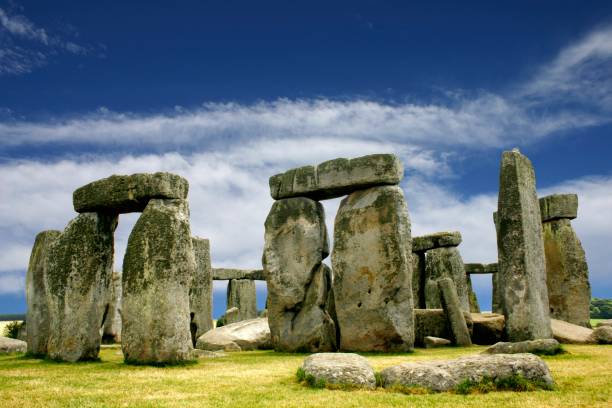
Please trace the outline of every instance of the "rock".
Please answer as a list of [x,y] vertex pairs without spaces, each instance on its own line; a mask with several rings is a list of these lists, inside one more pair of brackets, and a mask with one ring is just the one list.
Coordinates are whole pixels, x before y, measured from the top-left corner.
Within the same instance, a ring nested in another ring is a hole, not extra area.
[[472,342],[481,345],[493,344],[502,340],[504,331],[505,321],[503,314],[487,313],[472,313],[471,315],[473,323],[473,327]]
[[261,280],[265,280],[265,276],[262,269],[244,269],[222,268],[212,268],[213,280],[223,280],[242,279]]
[[323,205],[308,198],[291,198],[280,200],[275,202],[265,222],[265,241],[263,263],[268,290],[268,315],[273,344],[277,351],[334,351],[337,347],[336,327],[333,317],[333,295],[331,295],[331,270],[321,262],[329,253],[327,233]]
[[267,318],[254,318],[256,319],[245,320],[213,329],[205,333],[197,339],[196,347],[197,349],[213,351],[222,350],[229,352],[232,351],[240,351],[264,349],[268,349],[272,348],[271,336]]
[[470,335],[461,306],[453,280],[450,278],[441,278],[438,281],[443,308],[449,321],[455,342],[458,346],[472,346]]
[[0,354],[21,353],[25,353],[27,350],[27,343],[24,341],[0,336]]
[[557,219],[574,219],[577,217],[578,203],[578,198],[576,194],[554,194],[539,199],[539,203],[542,223],[543,222],[551,221]]
[[257,317],[256,287],[254,280],[238,279],[234,280],[229,280],[227,288],[227,310],[234,307],[238,309],[238,312],[230,316],[226,316],[225,323],[234,323],[239,321],[253,319]]
[[433,348],[440,347],[449,346],[451,345],[451,341],[447,339],[443,338],[435,337],[431,336],[427,336],[424,338],[424,342],[425,348]]
[[608,326],[600,326],[593,330],[591,337],[593,341],[599,344],[612,344],[612,327]]
[[503,309],[502,291],[500,285],[499,273],[494,273],[496,274],[492,274],[492,312],[498,314],[504,314]]
[[606,319],[608,320],[603,320],[598,323],[597,326],[598,327],[607,326],[612,327],[612,319]]
[[191,321],[190,325],[192,342],[194,347],[197,339],[203,334],[213,328],[212,313],[212,276],[209,240],[196,237],[192,237],[192,244],[194,252],[195,264],[195,274],[193,278],[189,292],[190,313]]
[[116,175],[95,181],[79,188],[73,194],[73,202],[75,210],[80,213],[87,212],[105,212],[118,213],[143,212],[150,199],[186,199],[188,192],[188,182],[183,178],[174,174],[158,172],[151,174],[140,173],[129,175]]
[[546,261],[547,283],[550,313],[550,317],[586,327],[590,327],[590,314],[591,290],[589,282],[589,274],[584,250],[579,239],[573,229],[569,219],[558,219],[543,223],[543,232]]
[[467,275],[476,274],[486,274],[497,273],[497,263],[484,264],[478,263],[467,263],[463,265]]
[[456,247],[442,247],[429,250],[426,253],[425,277],[426,281],[425,286],[425,303],[427,308],[441,308],[439,291],[437,289],[437,283],[440,278],[448,277],[452,279],[455,286],[462,310],[469,312],[470,308],[466,274],[464,268],[464,264],[460,254]]
[[45,278],[45,284],[49,309],[49,337],[47,345],[47,354],[52,359],[68,361],[90,360],[97,359],[101,341],[101,329],[107,304],[113,266],[114,244],[113,234],[117,224],[117,217],[113,215],[90,213],[83,213],[74,218],[49,248],[47,271]]
[[312,375],[317,382],[323,380],[326,384],[343,385],[353,386],[374,389],[376,386],[375,374],[373,369],[365,358],[356,354],[350,353],[318,353],[310,356],[305,359],[302,367],[306,375]]
[[149,364],[171,364],[193,359],[190,326],[189,291],[196,267],[189,223],[189,208],[186,200],[160,199],[151,199],[130,234],[123,263],[122,336],[122,349],[126,363]]
[[236,322],[240,321],[238,317],[239,315],[239,309],[236,307],[232,307],[228,309],[227,309],[224,315],[224,324],[231,324],[232,322]]
[[[428,336],[444,338],[453,338],[453,336],[449,321],[443,309],[414,309],[415,325],[415,344],[419,346],[424,346],[424,338]],[[471,333],[473,327],[473,323],[470,314],[467,312],[463,312],[468,329]]]
[[495,354],[491,355],[478,355],[463,357],[451,360],[442,360],[422,362],[409,362],[385,369],[380,373],[384,388],[400,385],[408,387],[422,387],[434,391],[442,392],[452,390],[464,381],[478,382],[488,379],[503,380],[519,375],[528,380],[551,387],[554,385],[551,373],[545,362],[540,358],[532,354]]
[[564,344],[589,344],[596,343],[592,337],[593,330],[556,319],[551,319],[551,326],[554,339]]
[[111,282],[109,290],[104,322],[103,329],[103,342],[120,343],[121,341],[121,316],[120,312],[122,292],[122,275],[118,272],[113,272],[111,276]]
[[354,192],[342,201],[335,220],[332,260],[334,275],[333,283],[336,312],[340,329],[340,349],[348,351],[407,351],[413,348],[414,332],[412,289],[412,265],[410,245],[410,224],[407,207],[402,190],[397,186],[382,186]]
[[413,237],[412,246],[412,252],[424,252],[432,249],[444,247],[456,247],[462,242],[462,238],[460,232],[457,231],[453,232],[440,232],[418,237]]
[[199,358],[197,359],[204,358],[216,358],[227,357],[227,355],[224,351],[218,350],[220,351],[214,351],[204,350],[194,349],[193,352],[194,357]]
[[473,289],[471,278],[469,274],[467,276],[466,274],[466,279],[468,295],[469,305],[469,311],[472,313],[480,313],[480,309],[478,301],[476,294]]
[[414,307],[423,309],[426,307],[425,300],[425,252],[412,252],[411,254],[412,264],[412,286]]
[[289,170],[284,173],[273,176],[269,180],[271,196],[276,200],[280,199],[300,196],[320,200],[340,197],[354,191],[380,185],[397,185],[403,177],[403,166],[397,157],[392,154],[375,154],[352,159],[340,158],[324,162],[316,166],[306,166]]
[[498,277],[506,323],[505,330],[510,341],[520,341],[551,337],[551,333],[546,282],[546,270],[540,208],[536,192],[535,175],[531,162],[517,150],[503,152],[500,173],[500,185],[497,217],[498,231],[497,235],[499,266]]
[[512,343],[513,342],[499,342],[486,349],[483,353],[488,354],[506,354],[527,353],[538,354],[553,355],[561,352],[561,345],[556,339],[538,339],[536,340],[530,340]]
[[60,231],[49,230],[40,232],[36,237],[32,250],[26,276],[26,290],[27,312],[26,319],[27,323],[27,335],[28,353],[34,355],[46,355],[47,351],[47,345],[49,334],[49,321],[50,317],[48,307],[48,303],[45,284],[45,277],[49,259],[48,259],[50,248],[60,235]]

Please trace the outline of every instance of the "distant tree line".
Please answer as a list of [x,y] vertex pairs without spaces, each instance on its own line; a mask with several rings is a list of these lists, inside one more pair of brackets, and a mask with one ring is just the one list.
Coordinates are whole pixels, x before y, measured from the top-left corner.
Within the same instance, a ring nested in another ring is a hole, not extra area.
[[612,299],[592,298],[590,308],[590,318],[607,319],[612,319]]

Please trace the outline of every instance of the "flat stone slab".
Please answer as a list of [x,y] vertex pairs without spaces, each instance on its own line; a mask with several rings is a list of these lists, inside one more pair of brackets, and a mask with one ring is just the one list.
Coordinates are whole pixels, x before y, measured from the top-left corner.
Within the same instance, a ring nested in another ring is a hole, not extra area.
[[227,280],[240,279],[261,280],[265,280],[264,273],[262,269],[246,269],[224,268],[212,268],[213,280]]
[[498,269],[497,263],[484,264],[480,263],[464,263],[464,267],[466,274],[470,275],[471,274],[488,274],[497,273]]
[[27,343],[24,341],[6,337],[0,337],[0,354],[19,353],[25,353],[27,349]]
[[539,199],[540,210],[542,219],[542,222],[563,218],[574,219],[577,217],[578,203],[578,198],[576,194],[554,194]]
[[612,344],[612,327],[608,326],[600,326],[593,330],[591,337],[595,343],[602,344]]
[[305,358],[302,368],[306,375],[312,375],[316,381],[323,380],[326,384],[347,385],[368,388],[372,389],[376,387],[376,383],[375,374],[373,369],[365,358],[353,353],[317,353]]
[[213,329],[205,333],[197,339],[196,348],[202,350],[216,351],[221,350],[229,352],[234,351],[238,351],[264,349],[268,349],[272,348],[270,331],[267,318],[254,318],[256,319],[245,320]]
[[591,344],[596,343],[592,336],[594,330],[556,319],[550,319],[553,337],[561,343],[568,344]]
[[462,237],[459,231],[452,232],[440,232],[412,238],[412,252],[422,252],[436,248],[458,246],[462,241]]
[[315,166],[306,166],[289,170],[284,173],[272,176],[269,181],[271,195],[275,200],[286,198],[302,196],[317,200],[330,199],[346,195],[354,191],[380,185],[397,185],[403,177],[403,166],[399,159],[394,154],[375,154],[352,159],[340,158],[324,162]]
[[189,185],[186,179],[171,173],[158,172],[156,173],[138,173],[130,175],[115,175],[92,182],[75,190],[73,194],[73,204],[76,212],[108,212],[119,213],[142,212],[151,198],[171,199],[187,199]]
[[561,345],[556,339],[538,339],[536,340],[532,340],[517,342],[499,342],[488,348],[482,354],[509,354],[524,353],[543,354],[552,355],[561,351]]
[[435,337],[431,336],[427,336],[424,338],[424,342],[425,348],[433,348],[440,347],[449,346],[453,343],[449,340],[444,338]]

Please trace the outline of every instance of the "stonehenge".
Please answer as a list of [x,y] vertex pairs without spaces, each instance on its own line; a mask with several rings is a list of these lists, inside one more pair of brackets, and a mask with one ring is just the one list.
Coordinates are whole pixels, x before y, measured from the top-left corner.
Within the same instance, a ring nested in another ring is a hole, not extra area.
[[198,338],[203,334],[213,328],[212,313],[212,289],[213,279],[210,252],[210,240],[192,236],[192,243],[195,261],[195,271],[189,291],[190,317],[190,328],[193,346],[195,345]]
[[107,310],[103,328],[103,336],[102,340],[111,343],[121,343],[121,315],[122,277],[121,273],[113,272],[111,276],[111,283],[108,291]]
[[225,323],[227,324],[239,322],[240,321],[252,319],[257,317],[256,290],[255,281],[248,279],[233,279],[228,281],[227,292],[227,311],[233,308],[237,308],[237,313],[230,315],[226,315]]

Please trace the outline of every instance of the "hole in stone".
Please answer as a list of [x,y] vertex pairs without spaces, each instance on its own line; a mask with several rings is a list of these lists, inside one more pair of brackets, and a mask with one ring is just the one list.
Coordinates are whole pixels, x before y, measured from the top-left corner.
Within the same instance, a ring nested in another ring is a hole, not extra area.
[[371,294],[371,289],[368,289],[367,293],[370,294]]
[[362,304],[360,301],[357,305],[359,309],[362,305]]

